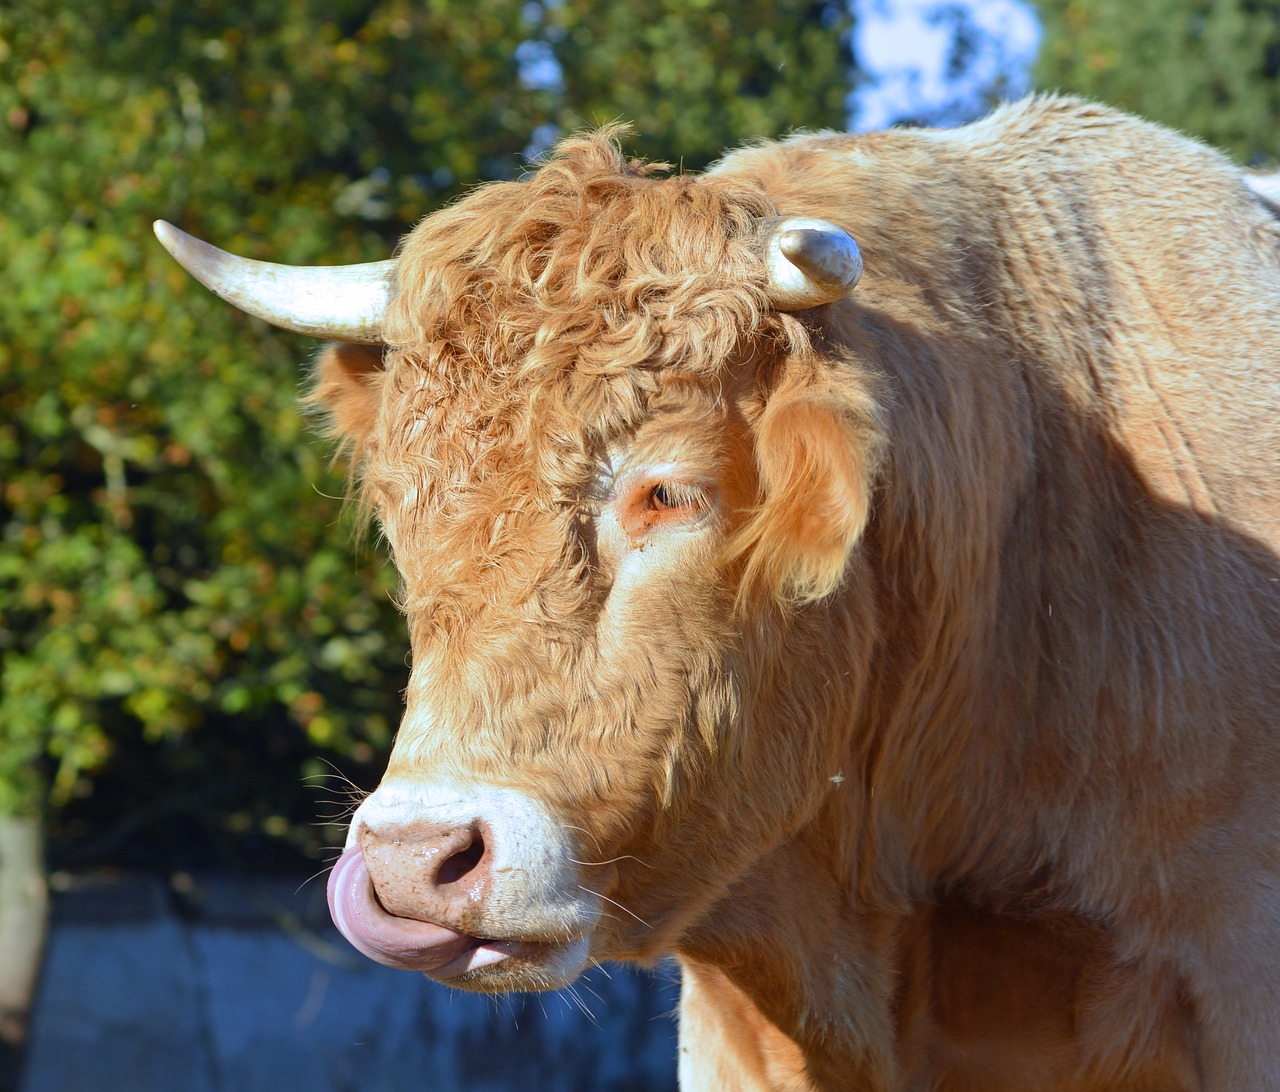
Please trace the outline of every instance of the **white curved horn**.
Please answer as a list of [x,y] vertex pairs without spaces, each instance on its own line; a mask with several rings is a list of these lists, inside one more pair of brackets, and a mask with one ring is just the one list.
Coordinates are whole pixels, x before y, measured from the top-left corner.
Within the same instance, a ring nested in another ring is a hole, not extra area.
[[757,245],[769,271],[769,296],[775,310],[789,311],[818,306],[842,298],[856,285],[863,271],[863,261],[857,244],[847,232],[828,221],[804,217],[769,217],[756,220]]
[[1246,186],[1258,197],[1262,199],[1273,213],[1280,208],[1280,173],[1260,174],[1247,172],[1242,176]]
[[154,223],[155,235],[170,254],[203,285],[234,306],[277,327],[318,338],[365,344],[381,343],[383,319],[389,299],[395,262],[390,260],[356,265],[321,267],[296,267],[254,260],[232,255],[161,220]]

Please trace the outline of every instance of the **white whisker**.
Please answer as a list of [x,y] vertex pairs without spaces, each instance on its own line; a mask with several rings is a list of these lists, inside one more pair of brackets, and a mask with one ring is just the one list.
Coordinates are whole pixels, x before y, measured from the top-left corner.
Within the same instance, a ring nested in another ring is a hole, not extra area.
[[646,868],[652,869],[654,866],[648,864],[639,858],[629,854],[620,856],[604,861],[586,861],[569,858],[572,863],[588,867],[595,867],[604,866],[625,860],[631,860]]
[[561,824],[563,829],[580,831],[582,833],[592,840],[598,850],[600,848],[597,840],[590,832],[584,828],[570,824]]
[[326,865],[302,881],[294,891],[295,895],[302,891],[302,889],[315,880],[326,875],[330,870],[331,865]]
[[562,990],[585,1017],[594,1025],[598,1026],[598,1021],[590,1008],[580,994],[575,985],[571,984]]
[[616,907],[633,918],[647,929],[653,928],[635,913],[627,908],[617,901],[597,892],[593,892],[581,885],[578,885],[580,890],[592,894]]

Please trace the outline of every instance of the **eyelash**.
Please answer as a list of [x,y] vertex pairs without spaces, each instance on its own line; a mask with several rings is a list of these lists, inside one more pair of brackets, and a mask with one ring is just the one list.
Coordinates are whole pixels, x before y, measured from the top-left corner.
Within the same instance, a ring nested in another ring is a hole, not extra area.
[[647,505],[651,511],[663,513],[667,512],[698,511],[705,507],[706,499],[705,491],[698,487],[684,482],[660,481],[653,484],[649,491]]

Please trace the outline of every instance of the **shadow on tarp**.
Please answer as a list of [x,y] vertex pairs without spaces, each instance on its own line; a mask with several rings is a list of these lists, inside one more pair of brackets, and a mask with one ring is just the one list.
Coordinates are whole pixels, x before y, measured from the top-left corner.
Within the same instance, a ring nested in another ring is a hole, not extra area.
[[174,886],[152,876],[82,880],[55,897],[53,921],[30,1029],[21,1092],[254,1092],[394,1092],[427,1089],[437,1092],[664,1092],[675,1087],[677,976],[673,966],[651,976],[618,967],[595,969],[576,985],[577,1000],[562,992],[495,999],[445,989],[416,974],[381,967],[356,954],[330,925],[319,879],[297,891],[297,881],[184,880]]

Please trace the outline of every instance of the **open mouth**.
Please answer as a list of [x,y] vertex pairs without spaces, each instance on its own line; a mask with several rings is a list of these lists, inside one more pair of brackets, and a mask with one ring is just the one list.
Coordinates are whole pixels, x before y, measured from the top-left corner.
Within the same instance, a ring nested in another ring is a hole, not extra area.
[[435,979],[457,985],[481,976],[476,973],[509,962],[514,965],[504,970],[556,962],[565,948],[579,944],[574,941],[555,943],[522,940],[476,937],[433,922],[388,914],[378,899],[360,847],[354,846],[344,852],[331,871],[327,888],[329,908],[335,925],[355,948],[372,960],[395,968],[420,971]]

